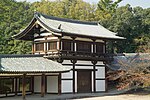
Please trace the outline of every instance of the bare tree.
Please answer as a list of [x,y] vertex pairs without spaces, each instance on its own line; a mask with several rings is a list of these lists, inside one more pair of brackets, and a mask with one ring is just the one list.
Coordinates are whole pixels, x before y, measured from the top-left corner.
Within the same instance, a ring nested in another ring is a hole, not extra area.
[[124,56],[125,59],[122,59],[122,58],[118,56],[118,57],[116,56],[114,60],[115,60],[116,64],[112,63],[112,64],[108,66],[110,67],[111,65],[111,69],[113,67],[117,67],[116,66],[117,63],[117,66],[121,66],[116,69],[108,72],[107,75],[108,80],[118,80],[118,84],[117,87],[119,90],[122,89],[133,87],[149,87],[150,85],[150,54],[137,54],[133,56],[127,56],[129,57]]

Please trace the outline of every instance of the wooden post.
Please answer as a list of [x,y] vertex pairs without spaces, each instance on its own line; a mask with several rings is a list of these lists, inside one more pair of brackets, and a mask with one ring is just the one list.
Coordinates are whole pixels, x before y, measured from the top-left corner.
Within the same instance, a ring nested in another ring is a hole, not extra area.
[[31,85],[31,89],[33,95],[34,93],[34,76],[32,76],[31,79],[32,80]]
[[[96,66],[97,61],[95,61],[91,62],[93,63],[93,70],[94,68],[93,75],[93,89],[95,93],[96,91],[96,72],[95,68],[96,70],[95,64]],[[94,57],[96,52],[95,47],[96,46],[95,41],[97,40],[93,39],[93,51]]]
[[45,93],[45,75],[46,74],[42,73],[41,80],[41,97],[44,97]]
[[34,42],[32,42],[32,54],[34,54],[35,50]]
[[71,60],[71,62],[73,65],[73,71],[72,69],[73,73],[73,93],[75,93],[75,63],[78,61],[76,60]]
[[15,77],[15,95],[17,95],[18,85],[17,77]]
[[[75,62],[76,64],[77,60],[71,60],[71,62],[73,65],[73,93],[75,93]],[[75,38],[77,37],[72,37],[73,40],[72,51],[75,52]]]
[[61,73],[59,73],[58,78],[58,93],[60,96],[61,92]]
[[26,81],[25,77],[26,79],[26,74],[24,72],[22,79],[22,94],[23,100],[26,100],[26,96],[25,98],[26,94]]

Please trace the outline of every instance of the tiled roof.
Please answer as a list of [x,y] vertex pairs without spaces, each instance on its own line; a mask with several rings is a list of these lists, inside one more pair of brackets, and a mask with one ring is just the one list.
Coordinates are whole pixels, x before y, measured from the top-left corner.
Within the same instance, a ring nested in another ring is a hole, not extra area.
[[31,35],[33,39],[34,32],[30,31],[31,29],[32,31],[31,26],[36,24],[33,24],[36,22],[48,31],[51,32],[53,32],[53,34],[57,33],[58,35],[58,32],[61,36],[62,32],[64,34],[75,35],[91,37],[101,38],[108,39],[125,39],[122,37],[116,36],[117,33],[112,32],[105,28],[99,24],[97,23],[99,22],[87,22],[75,20],[69,19],[61,18],[50,16],[45,15],[40,13],[35,13],[34,17],[30,23],[24,30],[17,34],[13,36],[14,38],[19,39],[24,39],[25,36],[27,36],[29,37],[25,39],[27,39],[31,38]]
[[42,57],[43,56],[33,55],[0,55],[0,73],[4,73],[8,72],[13,73],[43,73],[41,72],[47,73],[51,73],[66,72],[71,70],[71,68],[62,66],[61,64],[54,61],[50,60],[47,59]]

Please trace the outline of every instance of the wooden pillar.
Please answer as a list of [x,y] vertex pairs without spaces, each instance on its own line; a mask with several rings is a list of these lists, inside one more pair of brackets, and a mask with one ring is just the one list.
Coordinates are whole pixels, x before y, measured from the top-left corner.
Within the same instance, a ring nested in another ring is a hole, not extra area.
[[41,97],[44,97],[45,93],[45,75],[46,74],[42,73],[41,80]]
[[18,85],[17,77],[15,77],[15,95],[17,95]]
[[26,97],[26,74],[23,74],[22,81],[22,94],[23,100],[26,100],[25,95]]
[[58,78],[58,93],[60,96],[61,92],[61,73],[59,73]]
[[75,63],[78,61],[76,60],[71,60],[71,62],[73,65],[73,70],[72,68],[73,74],[73,93],[75,93]]
[[61,51],[62,49],[61,41],[62,43],[61,37],[58,37],[58,41],[59,43],[58,48],[59,46],[58,50]]
[[32,76],[31,79],[32,80],[31,85],[32,95],[34,92],[34,76]]
[[97,61],[92,61],[93,67],[93,92],[96,92],[96,65]]
[[[47,42],[45,42],[44,47],[45,45],[44,49],[45,49],[44,53],[45,51],[45,54],[47,54],[47,50],[48,46],[47,48]],[[47,41],[47,37],[45,37],[45,41]]]
[[[93,67],[93,71],[94,69],[93,74],[93,92],[96,92],[96,65],[97,61],[92,61]],[[96,45],[95,41],[97,40],[93,39],[93,53],[95,57],[96,52],[95,48],[96,50]]]
[[34,42],[32,42],[32,54],[34,54],[35,50]]
[[[75,63],[78,61],[76,60],[71,60],[71,62],[73,65],[73,71],[72,69],[73,73],[73,93],[75,93]],[[77,37],[71,37],[73,40],[72,51],[75,52],[75,38]]]
[[15,83],[15,78],[12,78],[12,92],[16,91],[15,90],[15,84],[14,81]]

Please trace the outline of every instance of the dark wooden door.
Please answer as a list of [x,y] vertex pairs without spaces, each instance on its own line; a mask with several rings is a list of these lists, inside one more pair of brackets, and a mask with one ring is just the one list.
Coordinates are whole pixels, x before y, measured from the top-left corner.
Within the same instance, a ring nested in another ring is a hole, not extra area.
[[91,71],[77,71],[77,92],[80,93],[87,93],[91,92],[91,86],[92,88],[91,83]]

